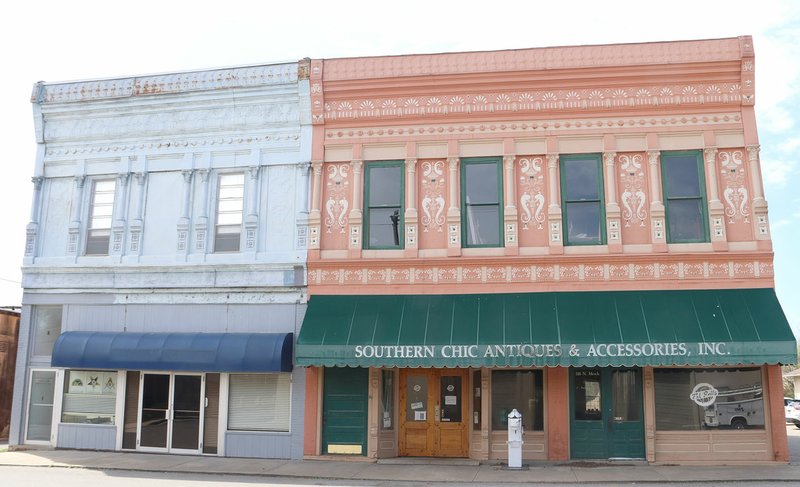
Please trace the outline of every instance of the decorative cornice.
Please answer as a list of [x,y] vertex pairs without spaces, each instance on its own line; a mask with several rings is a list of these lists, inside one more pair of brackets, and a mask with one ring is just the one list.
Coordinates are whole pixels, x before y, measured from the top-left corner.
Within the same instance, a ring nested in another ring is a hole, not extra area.
[[443,116],[451,114],[468,114],[506,112],[575,111],[591,109],[611,109],[715,104],[736,105],[742,102],[740,83],[699,83],[689,84],[634,86],[607,88],[563,89],[505,92],[493,94],[480,93],[470,94],[459,93],[416,96],[406,96],[333,100],[327,99],[324,104],[324,115],[327,122],[341,120]]
[[91,145],[87,144],[73,145],[56,148],[49,148],[46,152],[46,156],[65,156],[79,154],[97,154],[113,152],[129,152],[141,150],[152,150],[206,148],[210,149],[215,147],[257,145],[280,142],[292,142],[297,143],[301,137],[298,127],[297,133],[284,134],[249,136],[238,134],[234,137],[228,136],[212,136],[204,138],[184,138],[164,139],[143,143],[139,142],[133,143],[97,144]]
[[105,80],[92,80],[68,83],[56,83],[52,84],[40,83],[35,86],[31,102],[43,104],[77,102],[163,94],[174,94],[210,90],[219,90],[294,83],[298,80],[298,63],[244,67],[225,69],[188,72]]
[[431,136],[442,137],[481,133],[498,134],[514,134],[549,133],[580,130],[614,129],[646,129],[652,127],[688,127],[733,124],[740,124],[742,120],[740,113],[730,113],[682,114],[669,114],[661,113],[657,116],[648,116],[595,118],[519,120],[488,122],[399,125],[388,125],[360,127],[354,128],[344,127],[325,130],[326,141],[382,137]]
[[730,61],[740,60],[743,55],[740,43],[742,39],[752,42],[748,36],[737,38],[631,44],[554,47],[500,51],[476,52],[338,59],[324,60],[324,81],[458,74],[467,73],[499,72],[608,66],[621,66]]
[[266,130],[278,128],[282,130],[293,126],[299,133],[299,103],[296,98],[294,101],[278,100],[258,103],[227,104],[223,106],[173,109],[156,111],[139,110],[134,113],[117,113],[112,111],[92,116],[47,116],[44,132],[44,141],[49,144],[76,141],[141,138],[152,137],[166,138],[172,135],[183,137],[188,133],[218,132],[222,129],[239,133],[247,130],[263,132]]

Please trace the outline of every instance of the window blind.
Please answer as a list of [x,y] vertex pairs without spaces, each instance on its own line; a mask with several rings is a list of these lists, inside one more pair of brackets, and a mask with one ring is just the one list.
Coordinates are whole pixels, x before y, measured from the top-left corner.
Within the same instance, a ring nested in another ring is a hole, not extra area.
[[290,391],[291,377],[287,372],[277,374],[232,374],[230,378],[229,395],[228,430],[248,430],[288,432],[290,423]]

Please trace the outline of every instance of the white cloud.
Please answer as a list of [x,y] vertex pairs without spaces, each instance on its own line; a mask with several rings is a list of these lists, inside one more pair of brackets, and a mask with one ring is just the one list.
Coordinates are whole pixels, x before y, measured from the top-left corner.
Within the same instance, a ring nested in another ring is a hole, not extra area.
[[766,185],[774,185],[780,187],[785,186],[789,179],[790,175],[796,171],[797,167],[797,160],[788,160],[769,157],[761,157],[762,176]]

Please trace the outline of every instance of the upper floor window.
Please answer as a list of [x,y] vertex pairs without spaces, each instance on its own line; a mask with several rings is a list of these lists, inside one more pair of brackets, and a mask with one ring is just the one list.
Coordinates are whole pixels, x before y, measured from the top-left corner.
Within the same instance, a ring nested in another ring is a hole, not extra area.
[[661,152],[661,162],[662,178],[667,224],[667,239],[669,243],[707,242],[709,238],[708,231],[704,175],[703,171],[702,156],[699,151],[688,151],[684,152]]
[[500,202],[502,191],[501,162],[500,158],[470,158],[461,160],[462,240],[466,247],[497,247],[502,246],[502,224],[503,220],[502,209]]
[[365,177],[365,196],[364,227],[365,231],[364,240],[364,248],[371,249],[397,249],[403,247],[404,222],[403,217],[404,210],[403,199],[404,191],[403,162],[374,162],[366,164]]
[[33,346],[32,352],[33,356],[51,356],[54,344],[61,332],[62,324],[62,306],[33,306],[32,311]]
[[116,184],[112,178],[107,180],[97,180],[93,181],[89,212],[89,220],[85,253],[88,255],[108,255],[112,221],[112,217],[114,202],[114,196]]
[[561,156],[561,172],[563,221],[566,245],[596,245],[605,243],[605,215],[601,155],[579,155]]
[[240,250],[241,231],[243,218],[244,174],[239,172],[234,174],[221,174],[219,177],[214,252],[236,252]]

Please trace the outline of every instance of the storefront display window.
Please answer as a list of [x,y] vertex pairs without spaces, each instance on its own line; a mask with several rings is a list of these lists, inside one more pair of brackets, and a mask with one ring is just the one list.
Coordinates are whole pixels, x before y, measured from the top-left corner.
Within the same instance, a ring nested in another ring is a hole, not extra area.
[[492,430],[507,430],[508,415],[514,408],[522,414],[523,428],[528,431],[537,430],[543,430],[543,408],[544,404],[543,391],[543,374],[541,370],[521,370],[517,371],[492,371],[491,398]]
[[658,369],[654,371],[655,389],[656,429],[663,430],[740,429],[763,429],[765,424],[765,415],[763,402],[761,372],[760,368],[737,368],[735,369]]
[[230,378],[229,395],[228,428],[234,430],[267,431],[288,432],[290,425],[290,394],[291,374],[285,373],[273,374],[231,374]]
[[112,371],[69,370],[66,374],[66,379],[64,385],[64,397],[61,422],[65,423],[106,424],[115,425],[115,416],[117,385],[117,371]]

